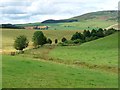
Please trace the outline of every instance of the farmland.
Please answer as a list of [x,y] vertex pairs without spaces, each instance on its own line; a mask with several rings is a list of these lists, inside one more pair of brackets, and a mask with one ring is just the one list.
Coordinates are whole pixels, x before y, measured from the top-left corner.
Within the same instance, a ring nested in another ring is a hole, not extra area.
[[[57,87],[76,87],[74,88],[81,87],[92,87],[90,88],[101,87],[107,88],[114,87],[118,87],[117,82],[118,79],[117,74],[117,69],[116,69],[118,64],[117,59],[118,55],[117,48],[117,33],[116,33],[112,35],[101,39],[86,43],[80,46],[60,47],[59,45],[58,47],[54,46],[45,46],[41,48],[37,49],[29,50],[25,51],[25,53],[20,55],[14,56],[3,55],[3,87],[52,87],[50,88]],[[79,64],[81,65],[73,64],[74,59],[76,62],[76,60],[80,62],[84,62],[94,66],[95,65],[97,65],[97,68],[90,68],[90,67],[83,64],[84,65]],[[110,43],[112,39],[114,42]],[[100,68],[102,64],[104,67]],[[100,43],[104,43],[104,47],[102,44]],[[85,50],[86,48],[87,46],[87,50]]]
[[[24,30],[12,29],[2,29],[2,40],[3,38],[2,43],[2,47],[3,45],[2,49],[5,50],[14,50],[13,45],[15,38],[20,35],[24,35],[27,36],[28,39],[30,43],[31,46],[32,44],[32,40],[33,32],[34,34],[35,30],[26,30],[22,29]],[[70,39],[73,34],[78,31],[82,32],[82,29],[81,31],[79,30],[59,30],[61,31],[57,30],[53,30],[47,31],[48,30],[43,30],[43,32],[45,35],[46,36],[49,38],[51,38],[54,42],[54,39],[58,39],[60,42],[62,37],[67,37],[65,38]]]
[[49,26],[48,30],[81,30],[88,29],[90,30],[94,28],[94,29],[99,28],[106,28],[112,25],[117,23],[118,18],[117,15],[118,15],[117,11],[113,10],[114,11],[110,10],[112,11],[101,11],[88,13],[78,16],[72,18],[66,19],[64,20],[77,20],[77,22],[66,22],[62,23],[64,22],[54,23],[42,23],[38,22],[34,23],[18,24],[16,25],[21,26],[25,26],[23,27],[30,26]]
[[[19,26],[29,26],[44,25],[49,26],[51,27],[47,30],[41,30],[47,38],[50,38],[53,42],[51,45],[47,44],[38,48],[33,48],[33,46],[32,37],[35,31],[40,31],[38,30],[14,29],[10,29],[8,28],[6,29],[2,29],[2,70],[2,87],[5,88],[117,88],[118,86],[118,39],[120,39],[120,37],[118,37],[118,33],[120,33],[120,32],[115,32],[115,33],[105,37],[73,46],[63,46],[54,43],[55,39],[58,39],[58,42],[61,42],[61,40],[64,36],[68,41],[70,39],[72,35],[76,32],[80,32],[82,33],[84,29],[88,30],[96,29],[100,27],[102,28],[106,28],[111,26],[116,25],[116,21],[115,17],[116,13],[115,11],[111,16],[111,12],[98,12],[96,13],[91,14],[86,14],[82,16],[74,17],[75,20],[77,18],[78,22],[56,23],[51,23],[47,24],[39,23],[23,24],[19,24]],[[10,56],[10,52],[15,51],[16,51],[13,46],[15,38],[20,35],[25,35],[28,39],[30,43],[27,49],[25,49],[23,54],[18,54],[18,53],[14,56]],[[106,17],[106,15],[110,16],[111,17]]]
[[38,87],[45,88],[43,87],[56,88],[63,88],[61,87],[68,88],[76,88],[81,87],[79,88],[89,87],[94,88],[101,87],[103,88],[118,87],[117,84],[117,74],[110,74],[107,72],[102,72],[94,70],[87,69],[85,68],[81,68],[59,64],[49,62],[37,61],[33,59],[20,57],[16,56],[15,57],[7,56],[3,56],[3,87],[6,88],[10,87],[13,88],[22,88],[20,87],[27,88],[33,88]]

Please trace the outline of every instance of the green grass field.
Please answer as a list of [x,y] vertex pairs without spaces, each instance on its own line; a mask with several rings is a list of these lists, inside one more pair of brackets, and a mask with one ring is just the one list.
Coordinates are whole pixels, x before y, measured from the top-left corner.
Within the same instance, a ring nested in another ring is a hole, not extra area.
[[45,24],[41,23],[37,23],[22,25],[23,26],[38,26],[36,25],[41,26],[49,26],[48,30],[83,30],[88,29],[86,30],[90,29],[89,30],[100,28],[104,28],[109,27],[109,26],[117,23],[116,21],[110,21],[98,19],[87,19],[89,20],[85,20],[77,22],[74,22],[70,23],[72,22],[68,23],[49,23]]
[[117,72],[118,64],[118,33],[116,33],[111,35],[94,41],[88,42],[78,46],[46,46],[42,47],[38,49],[34,49],[26,50],[24,54],[20,56],[27,57],[29,57],[34,58],[48,60],[60,63],[63,63],[69,65],[74,65],[86,67],[94,69],[98,69],[110,72]]
[[116,33],[114,34],[109,36],[93,41],[82,44],[79,46],[70,46],[64,47],[64,46],[62,47],[60,46],[56,48],[50,52],[50,56],[53,56],[55,58],[59,58],[61,60],[68,62],[74,62],[76,61],[90,63],[88,64],[104,65],[102,66],[106,65],[114,67],[117,67],[118,65],[118,60],[117,62],[118,56],[118,33]]
[[62,64],[55,63],[43,61],[40,60],[40,61],[34,59],[22,57],[16,56],[8,56],[4,55],[3,58],[3,88],[41,88],[79,88],[100,88],[113,88],[118,87],[117,83],[118,77],[117,79],[117,74],[111,73],[111,74],[107,72],[102,72],[88,69],[84,68],[75,67],[73,66],[69,66]]
[[[109,36],[93,41],[85,43],[79,46],[57,46],[51,45],[53,46],[44,46],[38,49],[34,49],[26,50],[24,54],[22,54],[14,56],[7,55],[3,55],[3,66],[2,64],[3,70],[3,87],[6,88],[11,88],[9,87],[16,88],[14,87],[21,88],[21,87],[28,88],[37,88],[35,87],[42,88],[46,87],[53,88],[103,88],[117,88],[118,86],[118,74],[117,70],[118,66],[118,50],[117,52],[118,46],[118,34],[116,33]],[[73,63],[76,62],[78,63]]]
[[52,26],[54,27],[50,26],[52,27],[48,29],[55,30],[53,29],[60,30],[86,30],[84,29],[89,30],[96,29],[102,27],[100,28],[105,28],[110,26],[111,25],[116,24],[116,22],[114,21],[109,21],[109,24],[108,21],[106,21],[95,19],[92,19],[88,20],[79,22],[67,23],[61,23],[57,25],[59,26],[56,27]]

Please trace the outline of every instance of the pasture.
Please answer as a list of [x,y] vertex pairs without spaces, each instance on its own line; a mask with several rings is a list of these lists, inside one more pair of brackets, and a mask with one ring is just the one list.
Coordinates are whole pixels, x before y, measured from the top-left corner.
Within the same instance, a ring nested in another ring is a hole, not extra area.
[[61,23],[34,23],[28,24],[18,25],[21,26],[49,26],[48,30],[86,30],[84,29],[88,30],[89,29],[90,30],[99,28],[103,28],[110,27],[108,26],[118,23],[115,21],[109,21],[95,18],[93,19],[84,20],[76,22]]
[[114,33],[116,34],[113,34],[109,36],[93,41],[81,44],[80,46],[74,46],[70,47],[72,46],[63,47],[65,46],[61,47],[62,46],[58,47],[57,47],[50,52],[50,56],[52,56],[56,58],[58,58],[62,60],[65,60],[67,62],[71,61],[72,62],[78,61],[81,62],[85,62],[91,64],[102,65],[106,65],[116,67],[118,66],[118,60],[117,62],[118,56],[118,33]]
[[3,83],[3,88],[41,88],[86,88],[84,87],[93,88],[114,88],[118,87],[117,80],[118,82],[117,74],[106,72],[102,72],[94,70],[84,68],[80,68],[75,66],[69,66],[62,64],[57,63],[49,62],[42,60],[38,60],[24,57],[14,56],[15,57],[3,55]]
[[[109,36],[99,39],[78,45],[74,46],[57,46],[53,44],[54,45],[46,45],[37,49],[33,49],[31,48],[32,42],[31,43],[32,36],[35,31],[36,30],[25,30],[7,29],[3,29],[2,32],[2,38],[3,50],[10,51],[14,50],[13,45],[14,39],[19,35],[26,35],[28,38],[30,42],[30,46],[25,50],[24,54],[19,54],[15,56],[5,55],[3,54],[2,64],[3,74],[2,81],[3,85],[3,88],[37,88],[89,88],[117,88],[118,86],[118,33],[113,34]],[[60,41],[62,37],[67,37],[65,38],[70,39],[73,34],[77,31],[83,32],[81,31],[83,30],[50,30],[52,31],[46,30],[42,30],[45,35],[53,40],[57,38]]]
[[[93,69],[96,69],[105,71],[109,72],[118,73],[117,69],[118,67],[118,33],[116,33],[109,36],[93,41],[89,42],[76,46],[54,46],[56,45],[40,47],[39,49],[32,49],[26,50],[24,54],[23,54],[19,56],[34,58],[39,59],[43,59],[49,61],[53,61],[59,63],[63,63],[69,65],[73,65],[85,67]],[[110,41],[112,40],[113,42]]]

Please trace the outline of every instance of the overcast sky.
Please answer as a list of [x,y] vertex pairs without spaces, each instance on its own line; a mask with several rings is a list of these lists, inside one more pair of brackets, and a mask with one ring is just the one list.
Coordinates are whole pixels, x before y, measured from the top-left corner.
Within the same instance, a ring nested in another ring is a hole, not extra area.
[[80,15],[85,13],[97,11],[108,10],[117,10],[118,8],[118,1],[120,0],[0,0],[0,18],[3,20],[0,20],[0,23],[27,23],[40,22],[44,20],[51,19],[63,19],[72,17]]

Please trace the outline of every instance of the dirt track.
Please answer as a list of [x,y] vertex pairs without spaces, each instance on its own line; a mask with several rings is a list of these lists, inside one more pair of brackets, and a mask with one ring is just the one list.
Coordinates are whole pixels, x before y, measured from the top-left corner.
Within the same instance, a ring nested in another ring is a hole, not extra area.
[[[115,26],[119,24],[114,24],[106,28],[107,29],[113,28]],[[115,29],[116,29],[116,28],[115,27]]]

